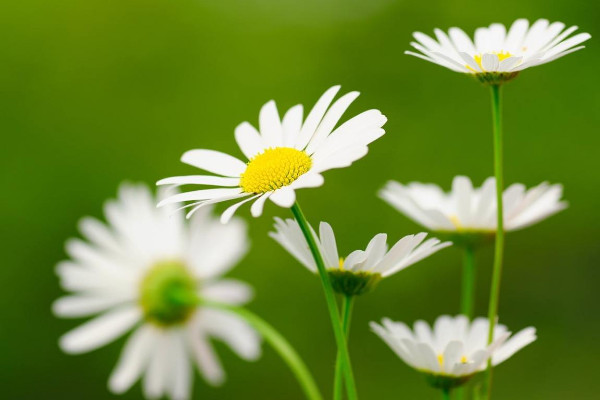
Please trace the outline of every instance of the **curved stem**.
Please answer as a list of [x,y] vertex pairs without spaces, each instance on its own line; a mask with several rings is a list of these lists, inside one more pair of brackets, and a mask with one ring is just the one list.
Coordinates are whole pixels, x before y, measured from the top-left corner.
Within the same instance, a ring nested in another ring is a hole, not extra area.
[[[354,296],[344,296],[342,307],[342,323],[345,336],[347,341],[348,341],[350,329],[351,318],[354,300]],[[339,350],[336,361],[335,375],[334,386],[334,400],[342,400],[342,367],[341,358]]]
[[[493,339],[498,310],[504,246],[503,203],[502,199],[503,191],[503,143],[501,117],[501,94],[499,85],[491,85],[492,110],[494,133],[494,166],[496,181],[497,211],[497,226],[495,244],[495,251],[493,271],[488,312],[489,325],[488,338],[488,343],[492,343]],[[487,385],[486,395],[487,399],[491,399],[492,371],[491,358],[488,362]]]
[[461,313],[466,316],[471,320],[474,314],[475,279],[475,263],[474,250],[472,246],[465,246],[463,263],[461,295]]
[[267,342],[272,346],[286,363],[297,379],[305,394],[307,399],[312,400],[322,400],[323,398],[310,372],[305,364],[298,354],[286,339],[274,328],[268,323],[260,317],[252,312],[242,307],[219,303],[208,302],[201,303],[206,306],[228,311],[234,313],[242,318],[246,321],[264,337]]
[[334,292],[321,254],[316,242],[309,224],[301,210],[297,202],[292,206],[291,210],[303,233],[306,239],[316,263],[324,292],[337,345],[338,351],[340,355],[346,384],[346,391],[350,400],[356,400],[357,398],[355,383],[351,366],[349,354],[340,316],[339,314]]

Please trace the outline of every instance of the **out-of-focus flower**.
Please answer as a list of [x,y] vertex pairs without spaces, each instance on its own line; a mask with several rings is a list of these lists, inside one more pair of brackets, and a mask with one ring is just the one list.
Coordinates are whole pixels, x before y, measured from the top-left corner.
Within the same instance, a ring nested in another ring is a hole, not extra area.
[[[451,192],[446,193],[436,184],[424,184],[415,182],[404,185],[395,181],[389,181],[379,194],[381,198],[415,222],[434,232],[442,234],[454,234],[453,239],[460,235],[469,236],[493,236],[496,230],[497,218],[496,185],[493,177],[487,178],[481,187],[475,188],[468,177],[458,176],[453,179]],[[561,200],[563,187],[559,184],[542,183],[528,190],[523,184],[514,184],[505,189],[503,196],[504,218],[504,230],[514,231],[534,224],[566,208],[568,203]]]
[[425,374],[432,385],[441,389],[449,389],[463,384],[475,374],[486,369],[487,360],[491,357],[494,367],[509,358],[519,350],[536,340],[536,330],[532,327],[526,328],[511,336],[506,326],[497,324],[494,329],[493,342],[488,346],[488,337],[489,321],[485,318],[477,318],[472,322],[465,316],[461,315],[454,317],[444,315],[437,318],[432,328],[424,321],[415,322],[413,331],[404,323],[383,319],[381,325],[371,321],[371,328],[407,365]]
[[207,382],[217,385],[224,380],[224,372],[210,342],[211,337],[222,340],[243,359],[254,360],[260,356],[260,337],[246,322],[231,313],[201,306],[203,300],[235,305],[247,303],[252,295],[251,288],[243,282],[219,278],[235,265],[248,250],[246,227],[242,220],[233,220],[225,226],[212,217],[208,208],[199,213],[186,225],[182,214],[168,208],[157,209],[155,198],[145,186],[123,184],[120,189],[118,199],[107,203],[105,209],[108,225],[92,218],[83,218],[79,228],[87,240],[70,239],[65,247],[71,259],[56,266],[63,288],[73,293],[58,299],[52,307],[57,316],[75,318],[102,314],[60,337],[60,347],[67,353],[75,354],[87,352],[108,344],[133,329],[109,381],[109,387],[113,393],[125,393],[142,375],[145,396],[149,398],[168,396],[173,399],[189,399],[193,380],[193,364],[197,365]]

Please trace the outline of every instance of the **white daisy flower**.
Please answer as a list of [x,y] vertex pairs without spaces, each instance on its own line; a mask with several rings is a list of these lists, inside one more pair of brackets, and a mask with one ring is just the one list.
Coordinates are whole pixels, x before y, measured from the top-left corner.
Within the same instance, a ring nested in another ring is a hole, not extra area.
[[425,374],[432,385],[441,389],[449,389],[463,384],[475,374],[486,369],[487,361],[491,356],[492,365],[496,366],[509,358],[519,350],[536,340],[536,330],[532,327],[526,328],[512,336],[505,325],[497,324],[494,329],[494,340],[488,346],[488,336],[489,322],[487,318],[477,318],[472,322],[464,315],[453,317],[445,315],[437,318],[432,328],[425,321],[416,321],[412,331],[405,323],[382,319],[382,326],[374,322],[370,323],[372,330],[409,366]]
[[[388,251],[387,234],[381,233],[372,238],[365,250],[355,250],[345,258],[340,258],[338,253],[335,236],[333,230],[327,222],[320,222],[319,236],[313,233],[320,249],[334,289],[339,293],[351,296],[363,294],[373,289],[381,279],[390,276],[446,247],[451,245],[451,242],[440,243],[440,239],[432,238],[423,242],[427,234],[423,233],[403,237]],[[296,220],[275,218],[275,231],[268,234],[308,269],[314,273],[318,272],[317,268],[307,242]]]
[[221,221],[226,222],[244,202],[254,201],[250,212],[256,217],[261,215],[265,201],[269,199],[281,207],[289,208],[295,203],[295,189],[321,186],[324,181],[321,173],[330,169],[347,167],[368,153],[368,144],[382,136],[385,132],[381,128],[387,120],[379,111],[374,109],[363,112],[335,128],[345,111],[358,96],[359,92],[350,92],[331,104],[341,86],[334,86],[323,94],[303,122],[303,105],[297,105],[289,109],[281,120],[274,101],[270,101],[263,106],[259,115],[259,131],[246,121],[235,128],[235,138],[242,152],[249,161],[244,162],[232,156],[217,151],[200,149],[186,152],[182,157],[183,162],[217,175],[178,176],[160,180],[157,185],[181,185],[194,184],[218,187],[177,194],[162,201],[159,206],[190,201],[189,207],[193,207],[188,216],[204,205],[232,200],[239,200],[223,213]]
[[116,394],[126,392],[142,375],[145,396],[152,399],[168,396],[173,399],[189,399],[191,391],[194,363],[208,383],[216,385],[224,381],[224,372],[210,342],[211,338],[222,340],[243,359],[254,360],[261,354],[260,337],[245,321],[228,312],[197,306],[202,299],[238,306],[249,301],[252,295],[251,288],[243,282],[220,278],[244,256],[248,248],[246,226],[242,220],[233,220],[226,226],[210,215],[209,208],[197,214],[187,226],[182,214],[174,214],[172,210],[155,208],[156,200],[145,185],[124,185],[120,187],[118,199],[105,205],[107,225],[93,218],[83,218],[79,228],[87,240],[70,239],[65,246],[71,260],[62,262],[56,268],[64,289],[73,293],[59,299],[53,305],[54,314],[62,317],[75,318],[100,315],[67,333],[60,340],[60,346],[66,353],[75,354],[88,352],[105,345],[133,330],[124,347],[120,359],[109,380],[109,389]]
[[[432,231],[442,233],[457,233],[462,235],[479,234],[493,237],[497,226],[497,207],[495,178],[491,177],[485,180],[481,187],[474,188],[470,178],[463,176],[456,176],[453,181],[451,190],[448,194],[435,184],[410,183],[406,186],[395,181],[389,181],[379,194],[382,199],[414,221]],[[511,232],[534,224],[566,208],[568,203],[561,201],[563,187],[558,184],[551,185],[544,182],[528,190],[523,184],[514,184],[505,189],[503,196],[504,218],[504,229]]]
[[482,82],[499,83],[515,77],[521,70],[550,62],[585,47],[578,45],[592,37],[587,32],[568,37],[579,28],[575,26],[565,29],[565,24],[558,22],[551,23],[545,19],[539,19],[530,26],[527,19],[517,19],[508,31],[503,24],[495,23],[487,27],[481,27],[475,30],[474,41],[462,30],[456,27],[450,28],[447,34],[438,28],[434,30],[436,40],[421,32],[415,32],[413,35],[417,42],[410,43],[419,53],[408,51],[404,53],[415,56],[458,72],[476,75]]

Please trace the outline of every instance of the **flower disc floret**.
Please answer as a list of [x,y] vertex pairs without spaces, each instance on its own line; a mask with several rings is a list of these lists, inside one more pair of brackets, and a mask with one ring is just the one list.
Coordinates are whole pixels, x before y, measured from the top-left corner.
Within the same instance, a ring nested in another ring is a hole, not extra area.
[[150,269],[141,283],[140,292],[140,303],[147,321],[160,326],[169,326],[183,323],[192,315],[198,303],[198,299],[195,280],[183,264],[176,261],[168,261],[157,264]]
[[240,186],[244,192],[257,194],[270,192],[291,184],[302,175],[309,171],[312,165],[312,159],[303,151],[287,147],[278,147],[268,149],[254,157],[248,162],[246,170],[242,174],[240,178]]

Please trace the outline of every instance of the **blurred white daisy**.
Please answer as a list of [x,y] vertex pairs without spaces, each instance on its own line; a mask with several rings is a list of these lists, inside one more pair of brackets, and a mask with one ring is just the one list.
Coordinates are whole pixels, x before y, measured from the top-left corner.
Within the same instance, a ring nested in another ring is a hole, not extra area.
[[[385,201],[414,221],[432,231],[438,232],[467,234],[472,233],[494,234],[497,227],[495,178],[491,177],[485,180],[481,187],[474,188],[470,178],[463,176],[456,176],[453,181],[451,190],[448,194],[435,184],[424,184],[415,182],[404,185],[395,181],[389,181],[379,194]],[[505,189],[503,195],[504,217],[504,230],[514,231],[534,224],[566,208],[568,203],[561,201],[563,187],[557,184],[542,183],[528,190],[523,184],[514,184]]]
[[[336,292],[352,296],[363,294],[373,289],[376,284],[383,278],[387,277],[417,262],[450,245],[450,242],[441,243],[438,239],[432,238],[423,242],[427,234],[423,233],[403,237],[388,251],[387,234],[381,233],[372,238],[365,250],[358,250],[354,251],[344,258],[339,258],[334,231],[327,222],[320,222],[319,236],[313,233],[320,249],[333,286]],[[275,218],[275,232],[269,232],[270,236],[313,273],[318,273],[317,268],[307,242],[296,220]]]
[[76,354],[88,352],[112,342],[130,330],[134,331],[127,340],[119,361],[109,380],[109,389],[116,394],[126,392],[142,375],[145,396],[149,398],[168,396],[173,399],[189,399],[193,380],[193,364],[197,366],[206,381],[216,385],[224,381],[224,372],[210,342],[211,337],[223,341],[244,360],[256,360],[260,354],[260,337],[245,321],[228,312],[197,306],[202,299],[235,305],[247,303],[252,295],[251,288],[243,282],[219,278],[236,264],[249,248],[246,227],[242,220],[233,220],[225,226],[212,217],[208,208],[199,213],[186,226],[183,216],[167,208],[156,209],[156,200],[146,186],[123,184],[117,200],[107,202],[105,209],[108,225],[92,218],[83,218],[79,228],[87,240],[70,239],[65,246],[71,260],[62,262],[56,268],[64,289],[73,293],[59,299],[53,305],[54,314],[62,317],[75,318],[102,314],[60,337],[60,347],[67,353]]
[[587,32],[568,37],[579,28],[575,25],[565,30],[565,24],[558,22],[551,23],[545,19],[539,19],[530,26],[527,19],[517,19],[508,31],[503,24],[496,23],[475,29],[474,41],[462,30],[456,27],[450,28],[447,34],[438,28],[434,30],[436,40],[421,32],[415,32],[413,35],[417,42],[410,43],[419,53],[408,51],[404,53],[412,55],[461,73],[473,74],[485,82],[498,83],[515,77],[521,70],[550,62],[585,47],[578,45],[592,37]]
[[232,200],[238,201],[223,212],[222,221],[226,222],[244,202],[254,201],[250,212],[256,217],[261,215],[265,201],[269,199],[281,207],[290,208],[295,201],[295,189],[317,187],[323,184],[322,172],[332,169],[346,167],[367,154],[368,144],[382,136],[385,132],[381,128],[387,120],[379,111],[374,109],[363,112],[335,128],[344,112],[358,96],[359,92],[350,92],[331,104],[341,86],[334,86],[324,93],[304,120],[302,105],[297,105],[288,110],[281,120],[274,101],[270,101],[263,106],[259,115],[259,131],[246,121],[235,128],[235,138],[242,152],[249,161],[244,162],[232,156],[217,151],[200,149],[185,152],[180,161],[217,175],[178,176],[160,180],[157,185],[203,185],[217,187],[177,194],[162,201],[159,206],[190,201],[187,207],[193,207],[188,216],[204,205]]
[[526,328],[512,336],[505,325],[497,324],[494,329],[494,339],[488,346],[488,335],[489,321],[485,318],[477,318],[472,322],[465,316],[461,315],[454,317],[444,315],[437,318],[432,328],[425,321],[416,321],[412,330],[404,323],[383,319],[381,325],[371,321],[371,328],[403,361],[411,367],[426,374],[429,382],[434,386],[441,389],[449,389],[465,382],[478,372],[485,370],[490,357],[494,366],[503,362],[522,348],[536,340],[536,330],[532,327]]

